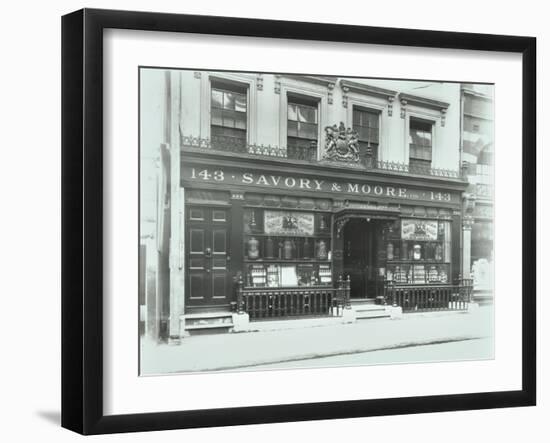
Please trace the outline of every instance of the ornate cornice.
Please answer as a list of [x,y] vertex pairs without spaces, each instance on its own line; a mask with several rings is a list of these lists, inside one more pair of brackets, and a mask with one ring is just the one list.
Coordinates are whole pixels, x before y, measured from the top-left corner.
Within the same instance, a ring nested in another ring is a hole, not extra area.
[[467,95],[487,101],[493,101],[493,97],[491,96],[478,91],[473,90],[463,86],[461,89],[464,95]]
[[347,108],[348,102],[348,93],[352,92],[364,95],[377,97],[386,99],[388,102],[388,116],[393,116],[393,104],[397,91],[352,81],[343,79],[341,79],[339,83],[343,93],[342,107]]
[[328,104],[333,104],[333,91],[337,80],[335,77],[317,76],[302,75],[286,74],[276,75],[275,88],[275,93],[279,94],[281,89],[281,81],[280,81],[282,77],[313,84],[319,85],[327,88],[327,100]]
[[445,110],[446,111],[451,104],[445,102],[421,96],[418,96],[406,93],[400,93],[399,97],[401,101],[405,100],[409,104],[421,107],[433,109],[441,111]]
[[341,88],[347,87],[349,91],[354,92],[361,94],[380,97],[388,99],[390,97],[395,97],[397,91],[392,90],[370,85],[352,81],[343,79],[341,79],[340,84]]
[[324,86],[328,88],[331,84],[334,88],[337,80],[335,77],[315,76],[303,75],[283,74],[282,77],[305,82],[312,83]]
[[407,106],[410,105],[436,110],[440,112],[441,116],[441,126],[445,126],[445,122],[446,114],[448,108],[450,104],[445,102],[426,97],[413,95],[406,93],[399,93],[399,99],[401,103],[401,118],[405,118]]

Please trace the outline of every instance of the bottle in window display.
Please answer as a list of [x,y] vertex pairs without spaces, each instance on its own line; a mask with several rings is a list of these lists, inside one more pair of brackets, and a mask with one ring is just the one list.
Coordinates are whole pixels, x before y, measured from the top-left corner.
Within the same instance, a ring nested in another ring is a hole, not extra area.
[[442,267],[440,273],[440,281],[443,283],[447,283],[448,279],[447,271],[446,271],[445,267]]
[[281,257],[286,260],[291,260],[293,257],[293,242],[289,239],[285,239],[283,243],[282,252],[283,256]]
[[309,239],[306,237],[304,241],[303,248],[303,254],[302,254],[304,259],[308,259],[311,258],[311,246],[309,242]]
[[322,214],[320,217],[320,221],[319,228],[321,231],[325,231],[327,229],[326,220],[325,222],[325,218]]
[[318,247],[317,258],[321,260],[326,260],[327,258],[327,248],[326,243],[324,240],[320,240],[318,243]]
[[251,237],[248,241],[248,252],[247,254],[249,259],[253,259],[254,260],[259,258],[259,242],[255,237]]
[[392,242],[388,242],[387,247],[386,254],[387,260],[393,260],[394,258],[394,247]]
[[274,254],[274,246],[273,239],[270,237],[268,237],[266,241],[265,256],[267,258],[273,258]]
[[413,259],[415,260],[419,260],[422,258],[421,249],[421,245],[419,244],[415,244],[413,247]]
[[439,279],[439,275],[436,267],[435,266],[431,266],[429,270],[428,277],[429,282],[437,282]]
[[406,260],[409,258],[408,255],[408,251],[407,242],[403,242],[401,250],[401,258],[402,260]]
[[435,249],[435,260],[440,261],[444,260],[443,259],[443,249],[441,245],[441,244],[438,243]]

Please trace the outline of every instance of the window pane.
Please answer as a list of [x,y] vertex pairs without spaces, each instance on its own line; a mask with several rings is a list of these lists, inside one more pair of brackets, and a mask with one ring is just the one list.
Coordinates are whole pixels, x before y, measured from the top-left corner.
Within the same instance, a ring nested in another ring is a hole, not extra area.
[[224,107],[225,109],[234,110],[235,108],[235,99],[234,94],[235,93],[226,91],[225,93],[224,91]]
[[222,125],[223,121],[222,116],[222,110],[217,108],[214,108],[214,106],[211,110],[211,123],[214,125]]
[[377,143],[379,142],[379,132],[377,127],[370,129],[370,135],[369,140],[374,142]]
[[422,144],[425,146],[431,146],[431,142],[432,136],[431,132],[420,132],[419,134],[422,140]]
[[298,115],[298,120],[301,122],[312,123],[316,123],[317,121],[317,110],[314,108],[306,106],[299,106],[297,107]]
[[246,112],[246,107],[247,105],[246,100],[246,96],[242,94],[234,94],[235,100],[235,110],[238,111],[242,112]]
[[212,89],[212,108],[216,107],[217,108],[222,108],[223,106],[223,92],[215,89]]
[[357,110],[354,109],[353,114],[353,125],[356,126],[361,125],[361,112]]
[[225,110],[223,112],[223,126],[233,128],[235,127],[235,119],[234,115],[235,113],[233,111]]
[[298,132],[300,137],[311,139],[317,139],[317,126],[316,124],[306,123],[299,123],[299,132]]
[[379,115],[374,113],[368,113],[369,124],[367,125],[373,128],[378,128],[379,126]]
[[235,127],[241,129],[246,129],[246,113],[242,112],[235,112]]
[[297,121],[297,116],[296,105],[291,103],[289,103],[288,106],[288,120]]
[[354,128],[358,133],[358,138],[361,140],[368,140],[369,138],[369,133],[368,128],[362,127],[363,126],[359,126],[355,128]]
[[294,137],[298,136],[298,127],[297,129],[298,123],[295,121],[289,120],[287,124],[288,137],[289,136]]

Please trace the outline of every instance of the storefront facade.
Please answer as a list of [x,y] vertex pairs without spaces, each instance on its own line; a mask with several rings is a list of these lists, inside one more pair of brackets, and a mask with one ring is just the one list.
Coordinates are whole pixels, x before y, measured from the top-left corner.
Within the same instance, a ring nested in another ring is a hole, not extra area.
[[464,257],[470,246],[464,243],[464,197],[467,184],[462,177],[459,148],[460,115],[460,85],[431,85],[431,97],[411,93],[413,82],[399,82],[403,90],[393,89],[390,81],[364,81],[323,77],[171,71],[157,77],[167,93],[164,127],[169,144],[170,196],[169,268],[170,272],[168,330],[173,340],[202,329],[229,330],[234,324],[234,313],[246,314],[251,321],[269,318],[287,318],[331,314],[338,298],[344,306],[358,302],[387,303],[386,284],[443,287],[457,281],[462,276]]

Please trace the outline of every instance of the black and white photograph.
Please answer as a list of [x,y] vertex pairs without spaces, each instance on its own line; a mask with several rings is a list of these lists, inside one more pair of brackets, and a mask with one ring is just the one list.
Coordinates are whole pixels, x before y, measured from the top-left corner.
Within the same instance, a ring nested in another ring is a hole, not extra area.
[[494,111],[495,89],[493,84],[424,79],[361,78],[318,74],[218,71],[150,66],[139,66],[139,292],[138,296],[139,372],[141,376],[224,371],[250,371],[416,363],[488,360],[494,359],[494,308],[500,296],[494,290],[493,212],[494,200]]

